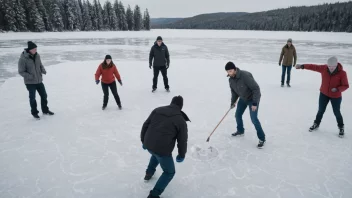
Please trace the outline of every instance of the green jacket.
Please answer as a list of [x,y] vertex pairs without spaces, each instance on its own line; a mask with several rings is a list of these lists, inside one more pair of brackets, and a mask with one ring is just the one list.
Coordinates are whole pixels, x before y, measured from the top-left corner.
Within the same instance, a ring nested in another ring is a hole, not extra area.
[[[281,61],[283,66],[291,66],[296,65],[297,59],[296,49],[295,49],[294,45],[291,45],[291,47],[288,47],[287,43],[282,49],[279,62],[279,65],[281,65]],[[294,57],[294,62],[293,60]]]

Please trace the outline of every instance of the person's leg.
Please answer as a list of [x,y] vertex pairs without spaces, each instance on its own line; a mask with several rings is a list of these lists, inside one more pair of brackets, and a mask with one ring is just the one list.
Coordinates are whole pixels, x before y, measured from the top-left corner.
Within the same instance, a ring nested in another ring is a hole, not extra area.
[[31,110],[31,114],[34,115],[38,115],[39,111],[37,110],[36,95],[36,85],[34,84],[26,84],[26,87],[29,93],[29,99]]
[[109,88],[108,84],[106,84],[102,82],[101,81],[102,88],[104,95],[103,103],[103,107],[106,107],[108,103],[109,95],[109,93],[108,86]]
[[153,67],[154,74],[153,81],[153,87],[151,88],[156,89],[157,87],[158,82],[159,70],[160,72],[160,67]]
[[48,104],[47,97],[47,93],[45,87],[43,83],[39,83],[41,84],[38,84],[36,88],[41,98],[41,108],[43,113],[48,113],[49,109],[47,105]]
[[173,178],[175,174],[175,169],[174,162],[172,156],[157,156],[157,158],[163,171],[162,175],[160,177],[154,187],[151,193],[153,196],[160,196],[164,191],[167,186]]
[[243,121],[242,117],[247,107],[247,103],[243,100],[240,98],[237,104],[237,107],[235,115],[236,120],[237,124],[237,132],[244,133],[244,130]]
[[321,121],[326,110],[326,108],[330,100],[331,99],[327,96],[321,93],[320,92],[319,101],[319,107],[318,112],[316,116],[316,118],[314,122],[315,123],[318,125],[320,125]]
[[292,66],[287,66],[287,79],[286,83],[289,85],[290,84],[291,72]]
[[285,81],[286,68],[287,67],[283,65],[281,66],[282,68],[282,72],[281,81],[282,86],[283,85]]
[[167,70],[166,66],[164,67],[163,68],[162,66],[161,71],[163,78],[164,85],[165,89],[169,89],[168,79],[167,74]]
[[117,89],[116,81],[115,81],[109,85],[111,91],[114,97],[116,102],[119,107],[121,106],[121,103],[120,98],[118,94]]
[[254,125],[257,132],[257,136],[259,140],[264,141],[265,141],[265,134],[263,130],[260,122],[258,118],[259,104],[258,105],[256,111],[252,111],[252,105],[253,104],[249,103],[249,108],[251,120],[253,124]]
[[159,162],[155,155],[152,153],[151,152],[151,157],[147,168],[146,170],[146,174],[152,176],[153,176],[156,170],[156,168],[159,164]]
[[338,98],[331,98],[331,103],[333,110],[335,116],[337,121],[338,125],[339,128],[343,128],[344,126],[343,118],[340,110],[342,99],[342,97]]

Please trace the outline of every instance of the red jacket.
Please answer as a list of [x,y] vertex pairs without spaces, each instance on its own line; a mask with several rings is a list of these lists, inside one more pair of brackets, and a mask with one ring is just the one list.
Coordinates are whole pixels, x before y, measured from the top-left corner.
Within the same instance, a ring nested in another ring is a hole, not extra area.
[[[338,65],[337,70],[335,70],[331,75],[330,73],[327,65],[325,65],[304,64],[304,69],[315,71],[321,73],[322,79],[322,83],[320,89],[321,93],[331,98],[338,98],[342,96],[342,94],[341,93],[349,88],[349,85],[347,75],[342,66],[339,62]],[[334,88],[337,88],[338,90],[337,92],[333,92],[330,90]]]
[[119,80],[117,81],[121,81],[121,78],[116,66],[114,64],[113,66],[109,68],[103,69],[102,64],[100,64],[95,74],[95,79],[98,80],[102,74],[102,78],[101,81],[106,84],[110,84],[114,82],[115,81],[115,77]]

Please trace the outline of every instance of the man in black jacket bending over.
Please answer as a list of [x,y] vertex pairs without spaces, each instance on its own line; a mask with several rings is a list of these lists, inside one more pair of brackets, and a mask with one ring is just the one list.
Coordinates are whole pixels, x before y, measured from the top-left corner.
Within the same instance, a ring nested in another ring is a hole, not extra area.
[[143,149],[147,149],[152,156],[151,156],[144,180],[149,181],[154,174],[159,163],[163,171],[163,173],[150,193],[148,198],[159,198],[175,174],[175,168],[172,153],[174,149],[176,140],[177,140],[178,152],[176,159],[177,162],[181,163],[184,159],[187,151],[188,131],[186,121],[190,121],[187,115],[183,112],[181,110],[183,106],[183,98],[180,96],[175,96],[172,100],[170,105],[161,107],[154,109],[148,118],[144,123],[141,132],[141,140],[143,145]]
[[[169,93],[169,87],[167,73],[167,69],[169,68],[170,62],[170,57],[168,49],[166,45],[164,44],[161,36],[158,36],[156,41],[152,47],[150,51],[149,60],[149,65],[150,69],[151,69],[153,65],[154,73],[152,90],[154,92],[157,88],[158,78],[160,70],[161,71],[163,78],[165,88]],[[154,62],[153,60],[154,57]]]

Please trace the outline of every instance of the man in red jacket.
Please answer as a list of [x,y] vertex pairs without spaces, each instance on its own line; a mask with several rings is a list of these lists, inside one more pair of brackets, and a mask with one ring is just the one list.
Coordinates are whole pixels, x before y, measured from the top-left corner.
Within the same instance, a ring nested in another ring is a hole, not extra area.
[[342,66],[338,61],[336,57],[332,57],[328,59],[327,64],[323,65],[306,64],[302,65],[298,64],[296,65],[296,69],[305,69],[315,71],[321,73],[322,79],[322,83],[320,89],[319,105],[319,109],[314,122],[313,126],[310,127],[309,131],[313,131],[319,128],[323,115],[330,100],[332,105],[334,114],[336,118],[338,124],[339,130],[339,136],[342,137],[344,136],[344,127],[343,118],[341,114],[340,109],[342,98],[342,92],[348,89],[349,85],[347,75]]

